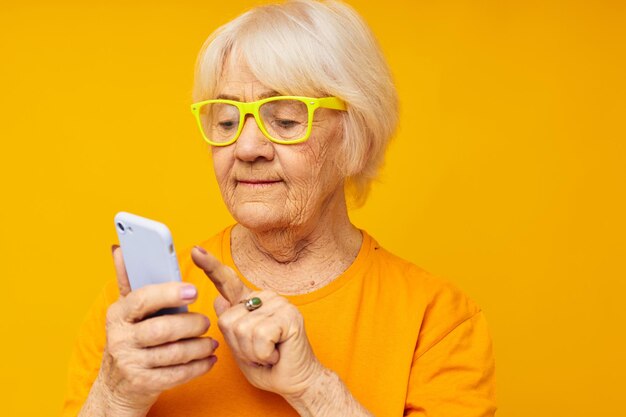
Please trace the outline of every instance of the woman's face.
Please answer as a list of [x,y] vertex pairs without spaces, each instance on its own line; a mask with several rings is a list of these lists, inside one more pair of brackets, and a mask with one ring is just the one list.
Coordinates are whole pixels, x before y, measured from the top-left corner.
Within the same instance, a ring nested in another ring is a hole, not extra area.
[[[247,116],[240,136],[236,142],[228,146],[212,148],[215,173],[224,200],[229,210],[236,220],[247,228],[258,231],[268,231],[272,229],[316,225],[323,215],[331,214],[340,205],[330,204],[343,198],[343,180],[339,167],[341,156],[338,152],[342,138],[341,113],[335,110],[317,109],[314,116],[311,136],[306,142],[292,145],[283,145],[270,142],[259,129],[253,116]],[[241,59],[237,65],[227,65],[217,96],[248,102],[278,94],[258,81]]]

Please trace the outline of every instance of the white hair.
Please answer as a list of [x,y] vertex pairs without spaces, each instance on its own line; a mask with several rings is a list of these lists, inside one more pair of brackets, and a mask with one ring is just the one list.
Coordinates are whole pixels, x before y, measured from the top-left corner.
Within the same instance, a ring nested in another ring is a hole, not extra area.
[[343,119],[342,170],[355,205],[361,205],[365,200],[372,180],[376,178],[388,144],[396,129],[398,117],[397,93],[386,61],[375,38],[366,23],[349,5],[336,1],[293,0],[285,3],[260,6],[246,12],[213,32],[205,42],[198,56],[193,94],[194,102],[214,98],[229,57],[233,55],[241,56],[257,79],[281,94],[319,97],[336,95],[349,105]]

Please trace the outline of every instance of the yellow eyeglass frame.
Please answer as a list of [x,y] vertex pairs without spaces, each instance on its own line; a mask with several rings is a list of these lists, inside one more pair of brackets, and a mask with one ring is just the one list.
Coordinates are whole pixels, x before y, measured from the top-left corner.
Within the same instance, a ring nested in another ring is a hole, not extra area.
[[[201,101],[191,105],[191,110],[197,122],[198,126],[205,141],[213,146],[227,146],[235,142],[239,137],[243,128],[246,115],[250,114],[253,115],[258,127],[267,139],[274,143],[287,145],[305,142],[311,135],[314,112],[318,108],[325,108],[346,111],[347,107],[346,103],[342,100],[336,97],[331,97],[315,98],[299,96],[275,96],[252,102],[242,102],[224,99],[217,99]],[[260,106],[266,103],[280,100],[296,100],[306,104],[308,111],[308,125],[305,135],[299,139],[287,141],[275,138],[270,135],[265,128],[260,116],[259,111]],[[200,116],[200,112],[202,107],[207,104],[215,104],[218,103],[230,104],[238,108],[240,117],[238,129],[232,140],[225,142],[215,142],[211,140],[205,135]]]

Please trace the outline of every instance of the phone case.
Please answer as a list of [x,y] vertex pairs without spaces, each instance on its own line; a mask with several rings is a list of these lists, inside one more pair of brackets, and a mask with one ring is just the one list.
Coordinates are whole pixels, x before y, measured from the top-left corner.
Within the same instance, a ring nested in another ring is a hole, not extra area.
[[[173,281],[181,281],[180,272],[171,234],[167,226],[159,222],[126,212],[119,212],[115,217],[115,225],[130,283],[131,289],[135,290],[146,285],[157,284]],[[178,308],[164,309],[158,314],[182,312],[187,312],[186,305]]]

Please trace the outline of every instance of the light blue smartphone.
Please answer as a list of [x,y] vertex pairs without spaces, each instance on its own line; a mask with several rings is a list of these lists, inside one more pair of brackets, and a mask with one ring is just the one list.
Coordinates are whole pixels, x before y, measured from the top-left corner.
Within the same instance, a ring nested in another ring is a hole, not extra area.
[[[126,212],[118,212],[115,217],[114,221],[124,260],[130,284],[132,291],[147,285],[158,284],[173,281],[181,281],[181,276],[171,234],[167,226],[159,222]],[[159,311],[156,315],[187,312],[186,306],[167,308]]]

